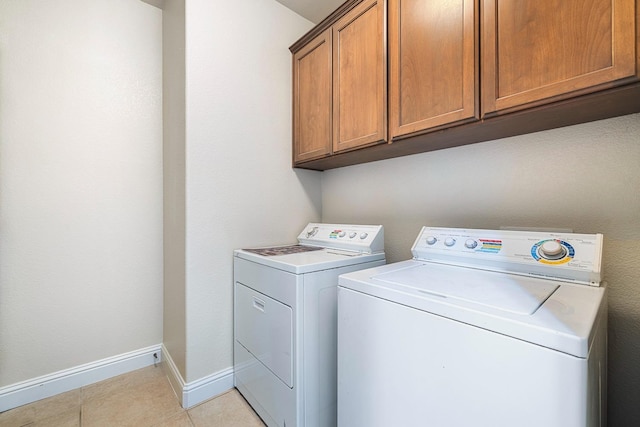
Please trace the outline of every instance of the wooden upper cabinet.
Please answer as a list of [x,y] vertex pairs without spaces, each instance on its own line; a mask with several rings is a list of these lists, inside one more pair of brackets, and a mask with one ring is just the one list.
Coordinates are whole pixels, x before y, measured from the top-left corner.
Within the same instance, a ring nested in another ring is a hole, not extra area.
[[293,151],[294,163],[302,161],[320,158],[331,154],[332,144],[332,32],[329,28],[293,55]]
[[333,35],[333,152],[339,152],[387,141],[387,133],[386,36],[385,31],[385,0],[364,0],[339,19],[332,27]]
[[342,5],[290,47],[294,57],[293,97],[294,101],[294,167],[322,170],[490,140],[640,112],[640,0],[346,0]]
[[483,115],[504,111],[511,111],[629,83],[637,79],[637,69],[636,0],[482,0],[482,109]]
[[391,138],[459,122],[476,120],[479,116],[478,73],[478,0],[389,0],[389,124]]

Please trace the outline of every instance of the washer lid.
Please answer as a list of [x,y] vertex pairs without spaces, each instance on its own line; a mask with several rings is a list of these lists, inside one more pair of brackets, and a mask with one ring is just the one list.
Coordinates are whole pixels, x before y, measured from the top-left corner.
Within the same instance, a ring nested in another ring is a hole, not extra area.
[[457,300],[480,305],[517,314],[531,315],[560,287],[556,282],[542,281],[522,276],[499,274],[494,274],[474,269],[457,268],[453,269],[437,264],[424,264],[413,268],[403,269],[377,275],[372,277],[373,280],[398,286],[412,288],[416,293],[450,299],[448,303],[453,303]]
[[[582,358],[587,357],[600,320],[606,321],[606,288],[546,280],[539,278],[412,260],[400,262],[339,275],[339,288],[350,290],[435,315]],[[455,282],[461,283],[474,290],[461,289]],[[513,298],[524,301],[514,303]],[[509,292],[508,287],[517,288]]]

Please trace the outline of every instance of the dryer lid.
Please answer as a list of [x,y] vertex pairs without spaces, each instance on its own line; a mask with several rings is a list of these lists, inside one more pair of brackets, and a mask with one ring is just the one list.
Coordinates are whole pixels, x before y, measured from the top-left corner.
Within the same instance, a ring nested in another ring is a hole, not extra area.
[[515,275],[502,274],[467,268],[454,268],[432,263],[426,263],[411,268],[396,270],[371,277],[375,281],[393,285],[398,290],[402,289],[419,296],[441,298],[454,305],[456,301],[475,304],[516,314],[525,315],[532,315],[560,286],[555,282]]

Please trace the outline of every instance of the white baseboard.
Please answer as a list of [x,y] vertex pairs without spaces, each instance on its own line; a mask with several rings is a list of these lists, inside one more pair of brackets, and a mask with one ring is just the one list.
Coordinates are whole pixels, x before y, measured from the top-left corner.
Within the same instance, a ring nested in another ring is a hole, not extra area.
[[[19,383],[0,388],[0,412],[30,403],[65,392],[151,365],[162,360],[162,346],[158,344],[153,346],[93,362],[43,376]],[[155,353],[159,358],[154,358]]]
[[175,365],[168,351],[162,344],[163,362],[167,376],[183,408],[187,409],[227,391],[234,387],[233,380],[233,368],[228,368],[190,383],[185,383],[184,379]]

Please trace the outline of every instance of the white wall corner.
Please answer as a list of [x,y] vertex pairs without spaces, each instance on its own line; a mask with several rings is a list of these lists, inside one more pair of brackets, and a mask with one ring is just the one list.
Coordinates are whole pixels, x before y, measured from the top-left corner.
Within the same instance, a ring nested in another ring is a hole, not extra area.
[[232,366],[220,371],[204,377],[190,383],[185,382],[163,343],[162,347],[163,361],[163,366],[171,385],[183,408],[188,409],[196,405],[228,391],[234,387],[233,379],[234,373]]
[[140,0],[143,2],[151,5],[156,7],[160,9],[164,9],[164,0]]
[[[162,361],[162,353],[161,344],[145,348],[104,359],[46,375],[22,382],[0,388],[0,412],[11,409],[62,393],[152,365]],[[153,355],[157,355],[157,360]]]

